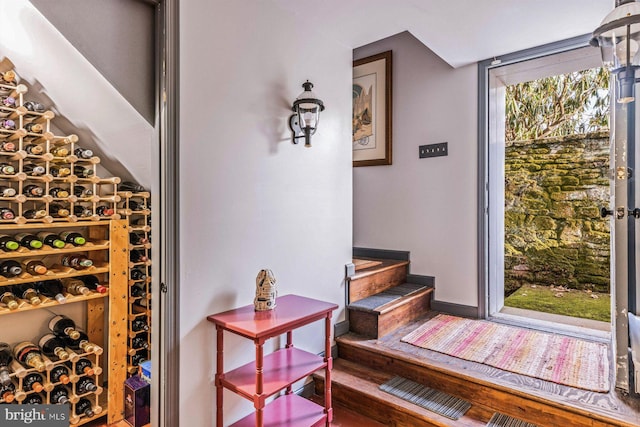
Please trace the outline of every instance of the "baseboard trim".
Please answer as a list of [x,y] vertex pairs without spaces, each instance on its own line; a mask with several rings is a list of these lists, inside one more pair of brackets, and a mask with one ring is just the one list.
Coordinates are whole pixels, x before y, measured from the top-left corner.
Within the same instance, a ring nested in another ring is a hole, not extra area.
[[479,318],[478,307],[457,304],[435,300],[431,300],[431,309],[435,311],[441,312],[447,314],[463,317],[476,319]]
[[409,261],[409,251],[388,250],[384,249],[364,248],[357,247],[353,247],[353,251],[352,253],[354,257],[362,257],[383,259],[387,259]]
[[435,277],[431,276],[416,275],[412,274],[408,274],[407,277],[407,282],[410,283],[417,284],[430,287],[433,288],[435,287]]
[[343,320],[345,321],[337,322],[334,326],[334,339],[349,332],[349,324],[348,320]]

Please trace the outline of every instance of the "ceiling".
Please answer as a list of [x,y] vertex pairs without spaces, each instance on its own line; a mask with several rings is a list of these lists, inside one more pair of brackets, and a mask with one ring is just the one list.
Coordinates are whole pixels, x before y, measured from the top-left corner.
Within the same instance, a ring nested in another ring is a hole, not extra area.
[[453,67],[458,67],[482,60],[568,38],[591,33],[614,7],[614,0],[383,0],[271,0],[278,6],[308,22],[311,28],[318,28],[345,45],[356,48],[403,31],[409,31],[425,45]]

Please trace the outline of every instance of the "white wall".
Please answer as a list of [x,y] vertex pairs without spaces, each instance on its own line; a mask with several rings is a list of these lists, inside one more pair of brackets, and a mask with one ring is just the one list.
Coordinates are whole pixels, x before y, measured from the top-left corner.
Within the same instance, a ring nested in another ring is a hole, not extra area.
[[[180,312],[180,425],[196,427],[214,425],[215,403],[213,377],[215,366],[215,326],[205,320],[206,315],[253,303],[256,275],[261,268],[270,268],[276,276],[280,295],[294,293],[339,304],[334,321],[344,319],[344,265],[351,260],[352,226],[352,179],[350,138],[352,50],[326,37],[327,29],[305,25],[303,17],[295,18],[267,1],[250,3],[224,0],[194,0],[180,4],[180,110],[181,273]],[[312,148],[291,144],[287,123],[291,105],[306,78],[314,83],[316,92],[326,105]],[[227,370],[254,359],[254,344],[226,335],[225,363]],[[298,346],[315,353],[324,351],[321,322],[293,335]],[[250,402],[225,392],[225,425],[252,411]]]
[[[405,32],[354,50],[355,60],[388,50],[393,50],[393,164],[389,166],[357,167],[353,172],[354,246],[410,251],[411,274],[435,276],[435,300],[470,306],[478,305],[477,275],[477,65],[453,69],[411,35]],[[445,157],[418,159],[418,145],[448,142],[449,155]]]

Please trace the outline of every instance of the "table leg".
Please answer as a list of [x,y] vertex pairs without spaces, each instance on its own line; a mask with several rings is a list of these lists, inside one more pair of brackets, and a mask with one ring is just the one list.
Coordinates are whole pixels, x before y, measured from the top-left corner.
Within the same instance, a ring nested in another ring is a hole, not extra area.
[[325,321],[325,360],[326,364],[325,371],[325,410],[327,417],[326,425],[329,426],[333,419],[332,404],[331,381],[332,360],[331,349],[331,319],[332,313],[328,311]]
[[216,427],[223,427],[223,388],[221,382],[221,378],[223,374],[224,365],[223,360],[224,349],[223,346],[223,329],[219,327],[216,327],[217,336],[216,339],[217,350],[215,382],[216,392]]
[[256,411],[256,427],[263,427],[263,421],[264,399],[262,395],[263,393],[263,342],[256,341],[255,345],[256,347],[256,355],[255,359],[256,371],[256,391],[257,399],[254,403]]

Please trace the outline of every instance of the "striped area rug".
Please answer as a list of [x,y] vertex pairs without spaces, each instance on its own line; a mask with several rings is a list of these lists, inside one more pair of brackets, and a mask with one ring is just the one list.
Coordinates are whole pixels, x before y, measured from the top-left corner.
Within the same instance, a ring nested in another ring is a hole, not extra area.
[[467,412],[471,408],[471,403],[467,401],[437,390],[427,387],[423,385],[402,377],[397,376],[378,387],[382,390],[419,406],[430,411],[434,412],[453,420],[457,420]]
[[570,337],[503,325],[488,321],[467,319],[446,315],[438,315],[401,339],[403,342],[463,359],[485,364],[508,371],[578,388],[599,392],[608,392],[610,388],[609,375],[609,350],[607,345]]
[[520,420],[500,413],[494,413],[494,414],[489,422],[485,427],[537,427],[537,425]]

